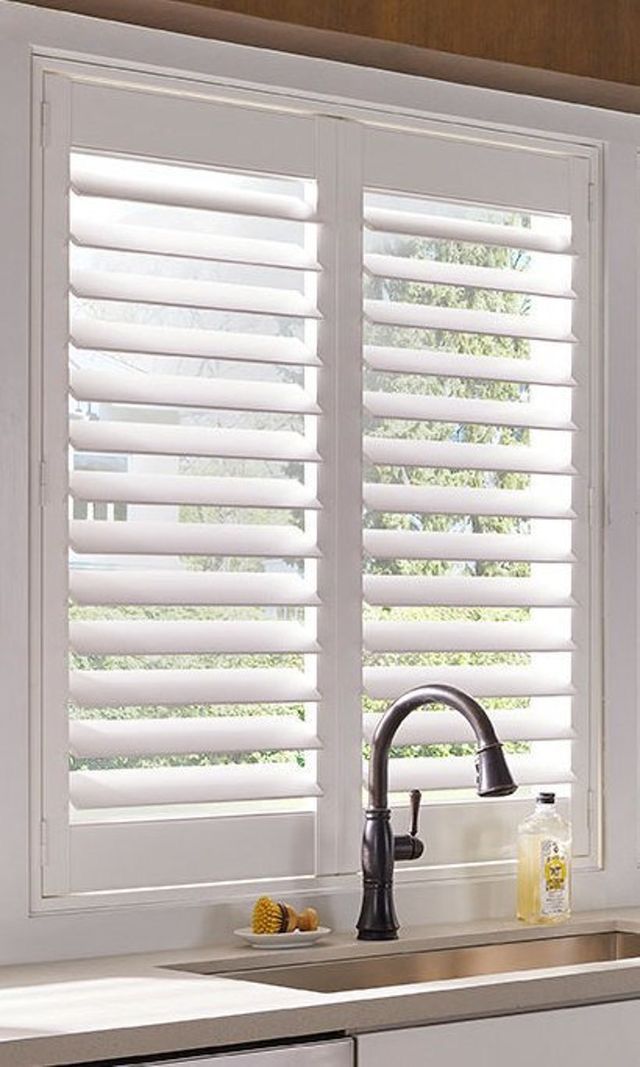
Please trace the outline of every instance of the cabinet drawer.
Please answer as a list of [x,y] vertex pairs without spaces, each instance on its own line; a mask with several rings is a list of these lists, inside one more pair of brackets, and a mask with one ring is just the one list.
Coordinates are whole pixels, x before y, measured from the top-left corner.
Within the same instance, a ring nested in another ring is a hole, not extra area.
[[452,1067],[538,1067],[545,1064],[570,1064],[576,1067],[637,1067],[640,1062],[640,999],[622,1002],[428,1026],[364,1035],[358,1039],[358,1067],[390,1067],[393,1063],[405,1067],[425,1067],[429,1065]]
[[135,1064],[122,1063],[117,1067],[303,1067],[353,1067],[353,1042],[349,1039],[341,1040],[292,1045],[286,1045],[249,1051],[229,1052],[219,1054],[213,1053],[194,1056],[177,1057],[170,1060],[151,1059],[142,1061],[136,1059]]

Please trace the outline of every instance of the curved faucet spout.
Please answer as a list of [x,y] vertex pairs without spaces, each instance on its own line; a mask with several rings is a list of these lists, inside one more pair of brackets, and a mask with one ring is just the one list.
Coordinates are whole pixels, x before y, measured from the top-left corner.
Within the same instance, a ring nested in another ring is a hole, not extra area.
[[395,859],[416,859],[422,854],[424,846],[417,836],[418,809],[421,795],[415,790],[412,795],[413,818],[409,835],[394,836],[391,830],[391,814],[388,804],[388,765],[390,749],[398,727],[413,710],[429,704],[443,704],[460,712],[472,727],[478,744],[476,764],[477,774],[477,790],[480,796],[507,796],[518,788],[512,778],[493,726],[486,712],[471,696],[454,687],[446,685],[427,685],[410,691],[394,702],[382,716],[373,736],[369,772],[369,806],[366,812],[362,846],[363,894],[361,911],[357,926],[359,939],[368,940],[396,939],[398,926],[393,899],[393,872]]
[[411,712],[429,704],[444,704],[460,712],[469,723],[474,731],[478,745],[478,791],[481,796],[503,796],[514,792],[517,787],[513,781],[503,756],[501,746],[488,715],[475,699],[453,686],[435,684],[416,688],[408,692],[395,701],[382,716],[373,736],[369,769],[369,807],[374,808],[388,808],[388,764],[389,752],[396,732],[400,725]]

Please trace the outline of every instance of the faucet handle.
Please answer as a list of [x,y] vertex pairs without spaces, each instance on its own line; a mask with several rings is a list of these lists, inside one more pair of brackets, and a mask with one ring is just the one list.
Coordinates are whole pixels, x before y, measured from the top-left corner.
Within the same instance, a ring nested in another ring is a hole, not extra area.
[[416,789],[410,792],[411,821],[409,834],[394,836],[394,860],[413,860],[418,858],[423,854],[424,844],[417,836],[420,805],[421,801],[421,791]]
[[417,789],[413,789],[410,793],[411,823],[409,832],[411,837],[417,837],[419,825],[419,815],[422,796],[421,791]]

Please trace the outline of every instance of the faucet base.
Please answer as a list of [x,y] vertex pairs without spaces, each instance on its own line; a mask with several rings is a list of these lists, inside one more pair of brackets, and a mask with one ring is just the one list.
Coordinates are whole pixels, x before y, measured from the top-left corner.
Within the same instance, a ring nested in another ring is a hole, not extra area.
[[398,940],[398,935],[397,931],[377,931],[365,930],[357,933],[357,940],[370,941],[387,941]]
[[363,867],[363,894],[360,914],[357,924],[358,940],[394,940],[397,936],[398,923],[393,900],[393,887],[394,841],[391,829],[391,813],[389,807],[380,809],[370,808],[365,812],[365,826],[363,836],[362,863]]

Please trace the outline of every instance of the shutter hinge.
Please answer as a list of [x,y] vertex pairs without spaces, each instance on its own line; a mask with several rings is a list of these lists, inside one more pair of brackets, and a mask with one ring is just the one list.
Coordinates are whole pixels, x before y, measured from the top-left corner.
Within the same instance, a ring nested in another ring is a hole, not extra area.
[[50,139],[50,105],[48,101],[44,100],[41,102],[40,113],[40,143],[43,148],[48,146]]
[[46,820],[41,820],[40,825],[40,857],[41,867],[46,868],[48,865],[48,828]]
[[40,508],[44,508],[46,505],[46,499],[47,477],[46,464],[44,460],[41,460],[39,464],[39,473],[38,477],[39,493],[39,504]]

